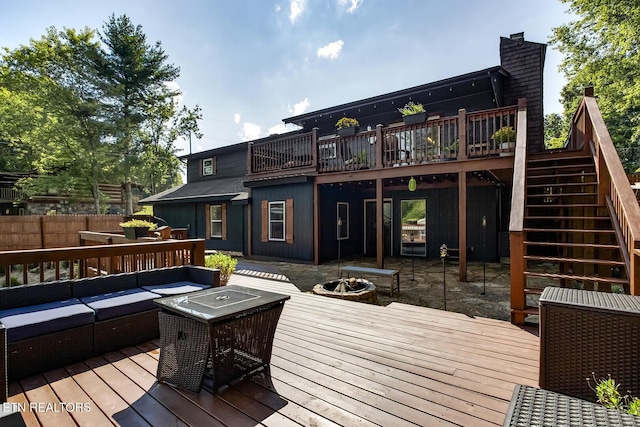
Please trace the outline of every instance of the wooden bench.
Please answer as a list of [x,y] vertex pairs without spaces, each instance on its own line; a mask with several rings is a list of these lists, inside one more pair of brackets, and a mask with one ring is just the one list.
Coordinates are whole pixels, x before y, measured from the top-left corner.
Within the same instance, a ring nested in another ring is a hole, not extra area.
[[391,277],[391,294],[393,297],[394,287],[394,279],[395,277],[396,286],[395,286],[398,293],[400,292],[400,283],[399,272],[398,270],[384,269],[354,266],[345,266],[340,269],[340,275],[342,278],[342,272],[349,273],[356,273],[364,275],[373,275]]

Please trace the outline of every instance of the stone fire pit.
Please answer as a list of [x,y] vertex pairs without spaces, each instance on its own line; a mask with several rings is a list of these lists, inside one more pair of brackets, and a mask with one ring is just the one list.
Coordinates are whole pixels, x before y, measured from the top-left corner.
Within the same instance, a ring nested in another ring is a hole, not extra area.
[[373,304],[377,304],[377,294],[375,285],[371,282],[365,279],[357,278],[351,278],[347,279],[337,279],[321,284],[316,284],[312,291],[315,294],[329,297]]

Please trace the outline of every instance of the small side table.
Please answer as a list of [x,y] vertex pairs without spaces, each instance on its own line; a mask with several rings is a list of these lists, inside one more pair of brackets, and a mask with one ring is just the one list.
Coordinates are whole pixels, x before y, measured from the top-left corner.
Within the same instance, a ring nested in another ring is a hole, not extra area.
[[287,296],[255,289],[236,286],[226,286],[182,295],[154,300],[161,310],[159,314],[161,347],[157,376],[158,380],[195,392],[201,390],[207,368],[211,368],[214,391],[269,364],[275,330]]

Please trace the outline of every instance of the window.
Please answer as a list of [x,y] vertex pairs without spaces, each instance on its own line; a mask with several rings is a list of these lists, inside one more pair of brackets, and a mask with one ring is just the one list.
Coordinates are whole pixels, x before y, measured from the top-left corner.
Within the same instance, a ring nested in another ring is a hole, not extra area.
[[215,158],[211,158],[207,159],[202,160],[202,174],[203,176],[216,174],[215,162]]
[[285,241],[285,201],[279,201],[277,202],[269,202],[269,240],[276,241]]
[[349,204],[345,202],[337,202],[337,240],[344,240],[349,239]]
[[211,233],[211,237],[218,238],[222,238],[222,205],[210,205],[210,212],[211,228],[210,226]]
[[401,246],[401,255],[426,256],[426,245],[427,241],[426,228],[426,200],[422,199],[416,199],[414,200],[401,200],[401,215],[402,223]]

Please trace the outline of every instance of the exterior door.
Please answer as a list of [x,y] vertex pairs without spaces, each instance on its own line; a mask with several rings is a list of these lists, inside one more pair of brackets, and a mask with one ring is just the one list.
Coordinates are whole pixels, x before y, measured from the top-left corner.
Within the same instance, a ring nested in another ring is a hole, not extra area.
[[[364,216],[365,220],[364,247],[364,254],[367,256],[377,256],[377,241],[376,204],[376,200],[365,200],[365,212]],[[385,199],[383,203],[383,210],[384,256],[393,256],[392,245],[392,203],[391,199]]]

